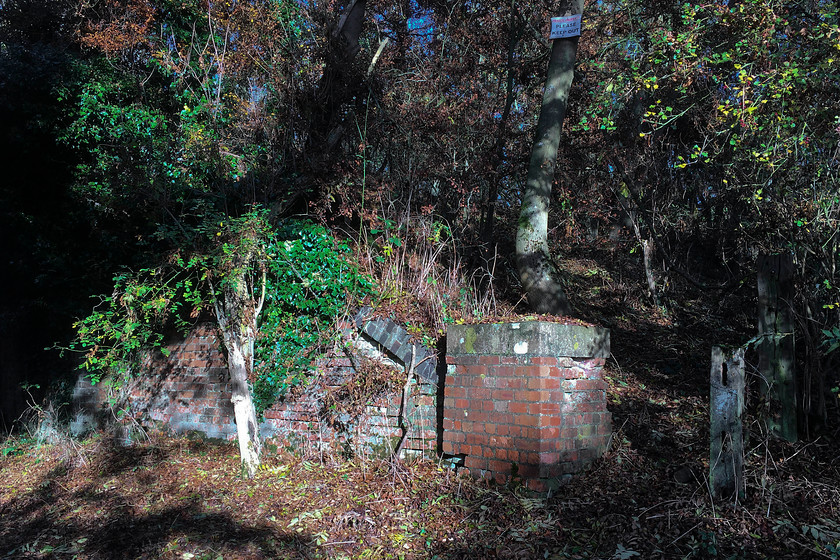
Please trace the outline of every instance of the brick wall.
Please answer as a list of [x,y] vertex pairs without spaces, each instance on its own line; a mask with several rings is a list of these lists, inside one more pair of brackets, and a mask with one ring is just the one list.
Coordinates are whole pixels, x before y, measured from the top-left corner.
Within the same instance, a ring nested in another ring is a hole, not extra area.
[[[236,431],[227,366],[215,328],[210,325],[199,325],[183,340],[167,346],[168,356],[157,352],[142,362],[141,373],[121,392],[128,411],[142,425],[150,426],[156,423],[180,434],[195,432],[211,438],[235,439]],[[400,439],[399,410],[403,388],[376,395],[359,414],[327,409],[324,399],[327,393],[349,382],[355,373],[350,358],[337,352],[315,362],[311,382],[301,393],[276,404],[266,411],[260,428],[262,437],[276,445],[296,451],[323,451],[382,456],[391,452]],[[435,456],[437,444],[437,380],[416,376],[411,383],[405,417],[410,428],[403,451],[404,456],[420,455]],[[80,433],[100,422],[108,399],[108,391],[104,385],[93,386],[80,376],[74,394],[74,432]],[[406,347],[407,333],[389,320],[376,320],[377,328],[369,329],[390,338],[385,342]],[[373,351],[379,343],[367,335]],[[352,322],[341,326],[350,331],[354,328]],[[390,355],[395,353],[382,346]]]
[[[611,432],[611,416],[606,407],[606,385],[600,374],[609,350],[609,331],[599,328],[534,321],[518,323],[450,326],[447,336],[446,374],[440,385],[446,395],[439,395],[436,355],[421,346],[412,350],[428,367],[415,369],[405,415],[409,429],[404,455],[433,457],[440,451],[455,457],[475,475],[504,482],[514,475],[521,476],[533,490],[546,490],[584,468],[606,450]],[[159,423],[178,433],[196,432],[215,438],[234,439],[236,435],[227,370],[215,329],[205,325],[196,328],[185,340],[168,346],[169,356],[159,354],[143,363],[143,373],[125,390],[130,411],[141,424]],[[348,382],[355,373],[350,357],[336,352],[314,364],[312,382],[299,394],[267,409],[260,434],[273,444],[298,451],[320,450],[361,455],[389,455],[402,434],[398,419],[402,387],[374,396],[359,413],[329,409],[325,396]],[[363,334],[357,347],[359,354],[377,353],[382,362],[389,356],[398,367],[413,354],[407,332],[390,320],[358,320],[342,326],[349,335]],[[106,392],[80,379],[74,400],[79,411],[102,410]]]
[[443,452],[463,458],[463,463],[474,475],[504,482],[512,475],[521,476],[530,488],[543,491],[560,483],[571,474],[579,471],[605,452],[611,433],[611,416],[606,407],[606,384],[601,378],[601,371],[609,351],[609,333],[605,329],[533,321],[520,323],[453,326],[447,333],[447,371],[443,412]]
[[[399,425],[399,412],[402,395],[402,387],[378,395],[371,399],[360,413],[328,409],[325,403],[327,394],[338,389],[355,374],[350,358],[341,356],[334,356],[316,361],[313,380],[299,396],[274,405],[265,412],[265,421],[261,426],[262,436],[276,444],[294,450],[321,449],[364,456],[386,456],[392,454],[402,435],[402,430]],[[409,397],[405,412],[406,422],[410,427],[402,456],[436,456],[436,384],[416,376],[410,383]]]

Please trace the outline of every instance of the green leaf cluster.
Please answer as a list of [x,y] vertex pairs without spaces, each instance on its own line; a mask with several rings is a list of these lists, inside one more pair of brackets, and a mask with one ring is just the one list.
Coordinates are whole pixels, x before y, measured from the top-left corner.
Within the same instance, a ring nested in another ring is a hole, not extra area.
[[157,348],[166,353],[163,343],[166,332],[173,329],[186,332],[191,325],[190,320],[206,302],[206,296],[201,288],[200,279],[205,267],[202,259],[196,258],[185,260],[176,255],[171,266],[142,269],[135,273],[123,272],[114,277],[114,290],[110,295],[100,296],[101,300],[89,315],[75,323],[76,337],[68,349],[84,353],[84,358],[80,365],[95,384],[105,376],[113,373],[117,377],[130,373],[137,364],[143,350]]
[[840,347],[840,329],[836,326],[830,329],[823,329],[822,333],[825,337],[822,344],[826,349],[825,353],[831,353]]
[[206,309],[223,297],[221,292],[229,283],[250,277],[250,294],[258,299],[257,273],[265,271],[266,293],[254,350],[253,390],[258,411],[263,411],[291,388],[301,384],[309,374],[314,353],[338,333],[333,330],[336,318],[345,313],[350,301],[365,299],[374,293],[373,281],[350,262],[351,250],[345,242],[337,242],[324,226],[295,220],[276,230],[266,224],[264,212],[256,210],[241,218],[208,220],[199,229],[206,240],[203,250],[188,257],[176,252],[162,266],[121,273],[114,277],[114,291],[104,297],[89,315],[76,323],[77,336],[69,348],[84,354],[81,366],[95,383],[107,376],[118,377],[136,372],[144,350],[158,349],[166,354],[165,337],[170,331],[185,334]]
[[254,397],[258,411],[263,411],[292,387],[300,385],[310,373],[312,357],[325,342],[338,334],[331,330],[335,324],[335,319],[344,313],[350,301],[363,299],[374,292],[373,280],[360,272],[357,266],[350,261],[350,248],[346,243],[336,241],[325,227],[303,221],[293,221],[284,225],[267,248],[268,286],[265,307],[261,316],[260,332],[255,349],[255,370]]

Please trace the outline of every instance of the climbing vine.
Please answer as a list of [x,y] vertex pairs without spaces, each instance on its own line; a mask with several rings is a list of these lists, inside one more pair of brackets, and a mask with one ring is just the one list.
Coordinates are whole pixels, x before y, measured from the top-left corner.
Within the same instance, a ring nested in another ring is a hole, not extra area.
[[[350,249],[345,242],[336,242],[324,227],[303,221],[291,221],[277,229],[269,227],[262,211],[254,211],[241,218],[209,221],[198,232],[204,248],[188,256],[182,251],[174,253],[162,265],[133,272],[125,271],[115,276],[113,293],[99,297],[100,301],[88,316],[76,322],[77,337],[69,347],[84,354],[81,367],[95,383],[108,376],[115,378],[136,373],[144,350],[155,349],[167,353],[164,343],[167,332],[186,333],[214,304],[217,290],[231,278],[249,278],[253,293],[259,292],[260,274],[265,271],[266,293],[255,348],[255,366],[251,378],[257,410],[261,412],[291,388],[301,384],[310,372],[313,354],[335,335],[334,325],[337,317],[346,312],[349,300],[361,300],[373,292],[373,282],[350,261]],[[246,252],[262,255],[247,265],[249,270],[231,269],[232,256]]]
[[373,282],[350,261],[350,248],[346,243],[336,241],[324,227],[304,221],[291,221],[280,228],[277,235],[267,247],[269,276],[266,303],[256,347],[254,393],[258,411],[262,411],[291,388],[300,385],[309,373],[313,354],[327,341],[338,335],[334,329],[336,318],[347,311],[349,301],[361,299],[373,294]]

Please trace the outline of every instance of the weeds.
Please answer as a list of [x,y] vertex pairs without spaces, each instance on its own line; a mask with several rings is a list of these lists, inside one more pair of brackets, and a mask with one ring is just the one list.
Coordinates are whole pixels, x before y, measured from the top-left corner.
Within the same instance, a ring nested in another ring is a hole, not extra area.
[[362,237],[356,248],[356,257],[365,272],[375,279],[379,294],[377,304],[408,322],[410,332],[419,334],[427,345],[443,334],[447,323],[463,320],[479,320],[485,317],[498,315],[502,306],[498,303],[493,286],[495,269],[469,271],[463,261],[449,226],[431,216],[406,216],[400,225],[389,219],[382,219],[381,226],[362,233]]

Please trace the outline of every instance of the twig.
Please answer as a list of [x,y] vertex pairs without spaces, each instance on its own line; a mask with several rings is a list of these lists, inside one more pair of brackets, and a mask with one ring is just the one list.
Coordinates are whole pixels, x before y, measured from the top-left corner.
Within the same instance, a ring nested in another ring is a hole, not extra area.
[[411,351],[411,361],[407,369],[406,380],[403,388],[398,419],[400,428],[402,431],[401,439],[394,452],[394,457],[396,461],[400,461],[400,455],[407,439],[411,426],[410,421],[407,421],[406,408],[410,392],[410,384],[414,376],[416,355],[416,346],[412,344]]
[[795,539],[791,538],[789,540],[795,543],[805,549],[809,551],[817,554],[823,557],[831,560],[835,560],[837,556],[830,556],[817,550],[814,548],[800,542]]
[[699,522],[693,526],[678,537],[671,543],[672,546],[696,528],[702,524],[702,522]]

